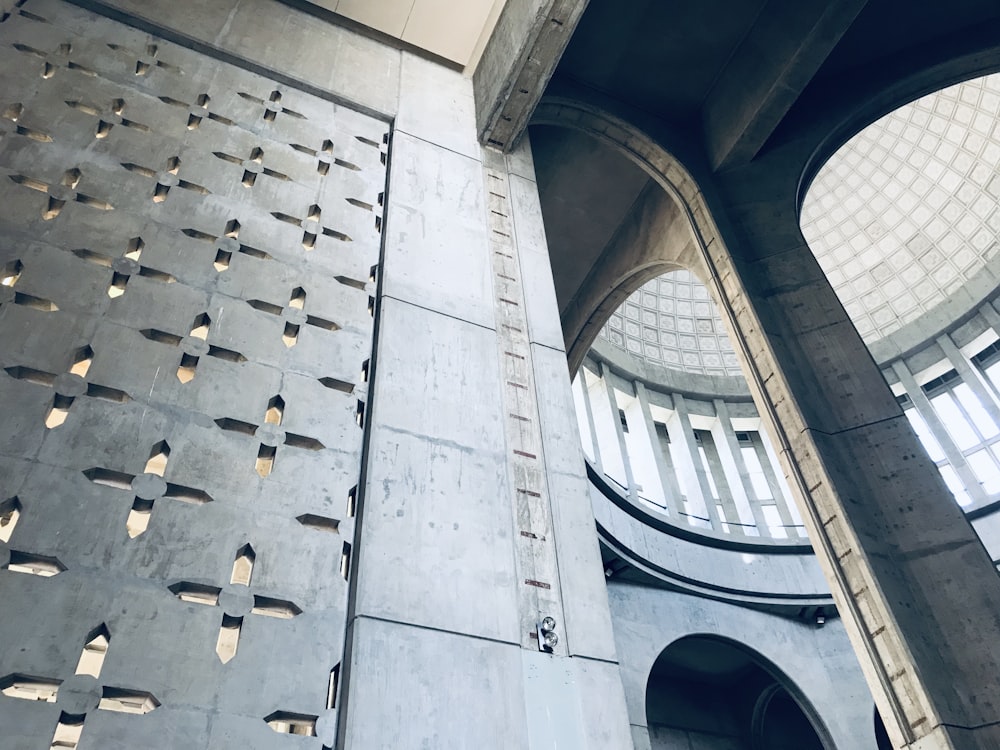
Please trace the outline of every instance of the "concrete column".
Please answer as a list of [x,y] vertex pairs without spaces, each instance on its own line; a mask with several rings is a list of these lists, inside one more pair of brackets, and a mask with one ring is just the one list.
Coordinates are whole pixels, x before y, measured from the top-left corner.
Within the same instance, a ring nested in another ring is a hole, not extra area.
[[585,408],[585,412],[588,423],[594,457],[594,466],[599,473],[604,473],[599,441],[598,441],[595,421],[589,392],[583,367],[581,367],[577,375],[582,396]]
[[972,501],[976,503],[986,500],[986,495],[978,479],[959,448],[955,444],[942,421],[921,387],[916,382],[903,360],[897,360],[892,366],[914,407],[921,416],[945,455],[964,485]]
[[692,477],[692,481],[688,482],[688,501],[695,508],[702,510],[714,530],[721,532],[721,522],[706,474],[698,452],[687,404],[683,396],[679,394],[672,395],[676,417],[673,425],[668,425],[672,443],[678,445],[680,454],[686,466],[679,467],[680,474]]
[[612,382],[610,369],[603,363],[599,363],[599,372],[607,397],[612,419],[612,424],[617,442],[622,458],[627,494],[634,501],[639,502],[634,477],[632,472],[630,459],[619,414],[620,408],[617,403]]
[[662,485],[665,502],[670,515],[677,519],[680,506],[679,497],[679,489],[664,455],[664,448],[661,444],[650,409],[648,394],[644,385],[636,380],[635,387],[647,435],[651,445],[658,474]]
[[[1000,335],[1000,314],[992,302],[988,301],[979,308],[979,313],[996,334]],[[994,395],[994,399],[1000,399],[1000,389],[987,377],[985,381],[988,387]]]
[[[341,716],[340,748],[431,747],[442,750],[573,747],[627,749],[631,742],[615,653],[599,548],[587,496],[587,483],[529,148],[505,156],[476,143],[472,83],[459,74],[404,52],[400,109],[392,139],[374,381],[354,578],[349,620],[346,703]],[[546,615],[555,618],[558,640],[550,654],[540,651],[535,625]]]
[[748,508],[757,527],[760,536],[770,536],[770,532],[759,501],[754,494],[748,471],[735,433],[726,403],[720,399],[714,399],[713,403],[716,411],[717,421],[717,429],[713,430],[716,435],[716,444],[721,454],[725,455],[726,460],[724,464],[731,468],[732,474],[728,480],[735,502],[742,501]]
[[708,471],[717,489],[723,515],[727,518],[728,533],[736,535],[746,535],[746,530],[742,524],[753,519],[747,505],[745,490],[732,461],[732,457],[725,445],[725,438],[721,433],[723,427],[716,417],[709,432],[709,439],[702,444],[701,449],[704,453],[708,466]]
[[945,334],[936,339],[949,362],[980,402],[994,424],[1000,426],[1000,407],[996,396],[982,372],[972,364],[971,360],[956,346],[949,335]]
[[759,451],[757,456],[760,461],[768,483],[774,497],[775,503],[782,523],[786,525],[789,535],[804,536],[805,532],[800,521],[797,516],[793,514],[793,506],[788,505],[792,502],[785,478],[781,473],[780,464],[766,433],[762,431],[757,432],[763,454],[763,460]]
[[728,251],[720,241],[706,242],[705,251],[716,292],[747,364],[748,378],[763,418],[771,423],[785,469],[798,500],[812,540],[895,748],[995,748],[1000,745],[1000,652],[1000,581],[988,554],[927,456],[798,229],[794,205],[795,185],[766,171],[780,163],[780,158],[726,176],[722,187],[726,209],[718,211]]

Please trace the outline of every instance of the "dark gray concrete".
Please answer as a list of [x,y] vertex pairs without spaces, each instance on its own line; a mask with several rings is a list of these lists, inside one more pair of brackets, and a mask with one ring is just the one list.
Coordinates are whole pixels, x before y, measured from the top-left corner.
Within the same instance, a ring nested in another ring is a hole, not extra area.
[[733,52],[708,95],[702,110],[707,151],[712,166],[718,170],[745,164],[754,158],[865,5],[866,0],[828,4],[803,3],[792,0],[769,0],[761,10],[753,26]]
[[481,142],[506,152],[516,147],[547,84],[587,5],[590,0],[507,0],[473,75],[476,100],[478,134]]
[[[55,0],[28,2],[0,25],[4,110],[15,101],[23,108],[0,142],[3,210],[0,265],[21,267],[0,298],[0,389],[6,408],[0,459],[0,503],[16,497],[20,515],[0,540],[3,639],[0,678],[16,674],[61,681],[53,704],[0,696],[1,745],[26,750],[61,742],[60,715],[85,713],[79,747],[284,747],[288,738],[265,723],[276,711],[298,715],[316,747],[332,744],[338,726],[330,672],[341,667],[349,590],[340,568],[345,543],[355,536],[350,497],[360,477],[363,432],[356,422],[357,405],[369,399],[361,368],[372,352],[369,269],[379,263],[378,196],[386,182],[382,140],[390,125],[266,76]],[[110,638],[99,676],[74,675],[87,639],[103,625]],[[152,697],[148,715],[130,715],[99,701],[111,690]],[[49,579],[24,572],[24,559],[55,559],[64,571]],[[229,617],[241,621],[235,653],[220,654],[216,646]],[[249,543],[254,559],[248,585],[233,582],[234,562]],[[317,169],[326,138],[336,143],[336,163]],[[52,407],[65,408],[62,424],[45,423]],[[223,4],[203,9],[206,28]],[[322,212],[315,224],[305,222],[311,204]],[[274,450],[272,465],[258,461],[263,449]],[[265,424],[269,404],[282,412]],[[326,33],[306,23],[306,36]],[[302,244],[311,227],[311,251]]]

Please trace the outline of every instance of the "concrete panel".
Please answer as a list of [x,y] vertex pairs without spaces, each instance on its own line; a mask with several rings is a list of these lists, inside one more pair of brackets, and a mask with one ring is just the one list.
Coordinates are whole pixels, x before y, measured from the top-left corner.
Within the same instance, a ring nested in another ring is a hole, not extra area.
[[[284,748],[289,739],[263,720],[278,710],[323,723],[319,741],[331,744],[330,675],[342,658],[348,587],[340,566],[345,541],[354,538],[349,500],[361,470],[362,429],[355,423],[359,400],[368,398],[359,370],[371,356],[370,267],[378,262],[381,236],[371,214],[385,183],[382,137],[389,126],[259,74],[55,0],[41,0],[3,21],[0,63],[7,89],[32,115],[22,121],[41,132],[6,129],[0,145],[0,195],[5,203],[0,264],[13,268],[0,292],[0,379],[8,428],[0,442],[0,595],[6,607],[0,622],[0,678],[19,673],[63,682],[53,704],[0,695],[1,722],[18,726],[13,747],[50,746],[60,712],[86,715],[79,747]],[[252,27],[283,6],[270,4],[201,7],[203,30],[232,20],[248,51],[262,49]],[[147,715],[131,715],[98,706],[104,688],[152,695]],[[74,675],[86,645],[103,627],[109,644],[96,675]],[[338,157],[355,168],[319,163],[325,139],[337,139]],[[142,6],[171,23],[198,22],[198,17]],[[349,226],[351,242],[323,229]],[[310,228],[317,236],[311,250],[304,239]]]
[[408,52],[402,52],[399,108],[395,125],[398,130],[477,160],[481,159],[475,124],[475,108],[471,80],[461,74]]
[[547,481],[552,510],[566,623],[565,627],[570,653],[614,661],[615,655],[610,616],[605,606],[606,587],[593,516],[588,499],[588,488],[575,418],[575,413],[564,354],[535,345],[532,350]]
[[[492,331],[391,299],[383,300],[373,411],[370,468],[358,554],[359,585],[356,605],[357,613],[514,642],[518,640],[511,516],[505,454],[501,425],[499,368]],[[375,571],[393,570],[392,576]]]
[[579,686],[576,681],[573,666],[570,660],[558,658],[548,654],[522,650],[525,690],[524,695],[529,731],[533,747],[558,748],[583,748],[588,747],[584,726],[584,719]]
[[585,747],[595,750],[602,748],[621,750],[632,750],[633,747],[620,671],[618,665],[586,659],[574,658],[571,663],[583,701],[583,732],[588,741]]
[[[394,115],[399,91],[399,52],[357,33],[330,24],[271,0],[227,0],[217,3],[201,4],[195,8],[146,3],[141,0],[110,0],[107,4],[151,23],[171,29],[179,29],[183,35],[248,60],[260,60],[262,50],[258,37],[260,29],[268,29],[266,65],[313,85],[336,93],[348,101],[389,116]],[[315,64],[318,56],[324,61],[323,65]]]
[[354,644],[351,663],[352,688],[347,706],[343,747],[369,748],[416,747],[448,750],[530,748],[526,725],[521,657],[519,647],[361,617],[354,622]]
[[632,750],[629,727],[626,720],[624,697],[616,665],[576,658],[561,659],[548,654],[524,650],[522,656],[524,673],[525,701],[531,748],[565,750]]
[[396,133],[393,139],[393,154],[390,177],[392,187],[386,219],[385,260],[383,294],[486,327],[494,326],[491,275],[485,224],[485,201],[482,168],[479,162],[402,133]]
[[530,342],[541,344],[556,350],[563,350],[563,335],[542,216],[535,182],[512,174],[509,179],[510,185],[510,203],[517,242],[527,317]]

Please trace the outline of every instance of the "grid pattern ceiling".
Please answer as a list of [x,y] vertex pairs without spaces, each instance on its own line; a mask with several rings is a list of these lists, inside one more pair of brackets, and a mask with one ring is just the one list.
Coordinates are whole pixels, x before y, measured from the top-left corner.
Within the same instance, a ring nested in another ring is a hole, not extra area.
[[935,308],[985,266],[998,252],[1000,176],[1000,73],[942,89],[898,109],[864,129],[841,148],[822,168],[805,198],[801,218],[802,232],[866,343],[879,340]]
[[[1000,248],[1000,73],[949,87],[905,105],[865,128],[837,151],[819,172],[804,200],[801,218],[802,233],[866,343],[886,337],[939,305],[993,260]],[[686,271],[676,271],[648,282],[629,297],[602,328],[600,338],[648,363],[698,374],[741,376],[737,359],[706,287]]]
[[740,367],[723,324],[705,286],[686,270],[670,272],[648,282],[630,296],[609,319],[599,335],[617,348],[651,364],[699,374],[720,375],[741,375]]

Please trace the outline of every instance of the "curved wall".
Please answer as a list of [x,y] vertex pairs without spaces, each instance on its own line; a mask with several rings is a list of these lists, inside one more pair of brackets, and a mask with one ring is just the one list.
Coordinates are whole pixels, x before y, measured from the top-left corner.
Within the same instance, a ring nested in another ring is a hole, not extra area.
[[658,656],[672,643],[685,636],[706,635],[726,639],[753,649],[789,680],[799,702],[811,706],[838,750],[852,750],[876,747],[871,711],[871,696],[840,620],[828,621],[821,627],[726,603],[612,580],[608,587],[617,650],[636,750],[650,750],[646,705],[648,679]]

